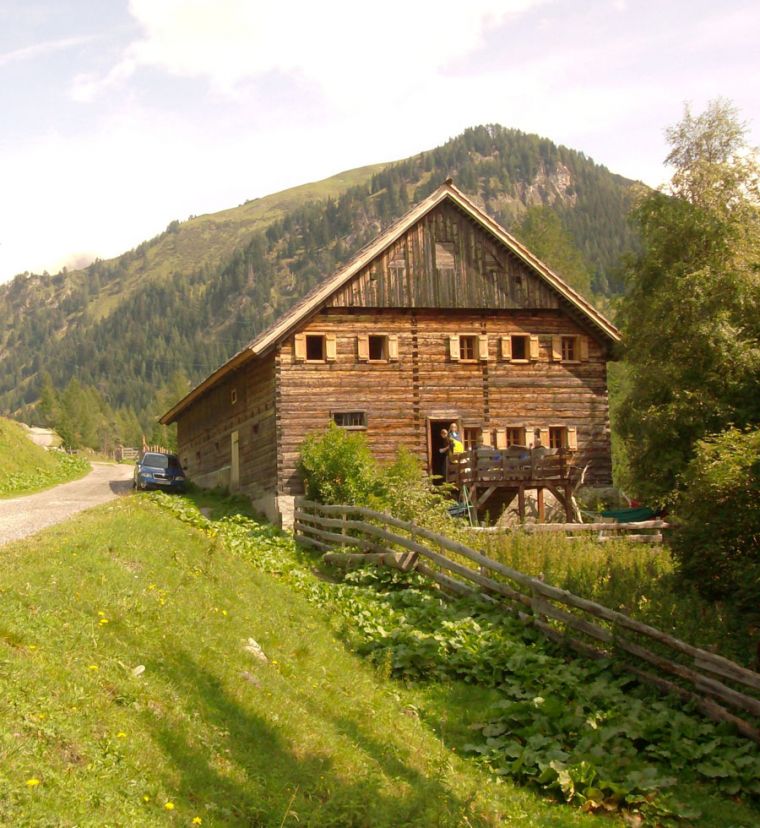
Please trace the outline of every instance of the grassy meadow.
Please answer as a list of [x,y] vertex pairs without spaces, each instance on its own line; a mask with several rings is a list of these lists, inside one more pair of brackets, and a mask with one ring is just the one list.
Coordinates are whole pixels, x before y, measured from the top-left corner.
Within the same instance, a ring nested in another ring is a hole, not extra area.
[[[491,775],[453,749],[466,735],[466,715],[448,727],[439,713],[429,722],[414,691],[348,650],[336,636],[336,619],[221,539],[212,521],[203,533],[158,506],[154,496],[139,495],[98,508],[31,539],[1,548],[0,611],[0,825],[27,826],[149,825],[482,826],[516,823],[531,826],[593,825],[593,818]],[[447,707],[440,697],[429,710]],[[268,660],[258,658],[253,638]]]
[[16,497],[45,489],[57,484],[82,477],[90,468],[89,463],[80,458],[70,456],[58,451],[49,452],[33,443],[26,435],[21,425],[5,418],[0,418],[0,498]]

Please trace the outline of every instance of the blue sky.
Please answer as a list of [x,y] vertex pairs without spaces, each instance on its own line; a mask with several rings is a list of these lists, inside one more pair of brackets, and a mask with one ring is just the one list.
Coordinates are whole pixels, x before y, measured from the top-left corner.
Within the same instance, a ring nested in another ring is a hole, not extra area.
[[114,256],[161,232],[171,220],[230,207],[256,197],[357,166],[402,158],[439,144],[471,125],[494,122],[546,136],[583,152],[614,171],[658,186],[666,177],[664,129],[680,119],[685,101],[697,112],[718,95],[732,99],[749,125],[751,144],[760,143],[759,61],[760,5],[754,0],[658,0],[468,0],[390,0],[372,5],[346,0],[279,0],[0,0],[0,282],[26,270],[39,271]]

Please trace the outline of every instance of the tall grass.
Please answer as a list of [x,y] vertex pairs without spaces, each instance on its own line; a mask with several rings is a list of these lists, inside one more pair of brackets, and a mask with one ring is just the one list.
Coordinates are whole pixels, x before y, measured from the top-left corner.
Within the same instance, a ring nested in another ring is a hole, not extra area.
[[680,577],[667,546],[649,547],[622,539],[600,543],[588,536],[573,540],[563,536],[515,532],[502,534],[472,534],[469,543],[490,557],[526,574],[543,578],[546,582],[619,611],[697,646],[716,652],[750,667],[756,667],[758,633],[727,602],[719,603],[708,602],[699,595],[694,585]]

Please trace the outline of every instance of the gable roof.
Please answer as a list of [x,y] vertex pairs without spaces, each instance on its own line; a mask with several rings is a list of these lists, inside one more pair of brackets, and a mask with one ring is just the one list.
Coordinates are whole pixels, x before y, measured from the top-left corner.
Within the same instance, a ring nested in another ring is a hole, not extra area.
[[319,311],[332,295],[358,274],[369,263],[399,239],[414,225],[428,213],[444,201],[450,201],[501,243],[547,283],[599,333],[611,343],[620,342],[620,331],[575,290],[466,196],[448,178],[436,191],[415,206],[360,251],[351,261],[313,289],[276,321],[191,391],[160,419],[161,424],[172,423],[186,407],[230,372],[240,367],[251,358],[264,355],[310,316]]

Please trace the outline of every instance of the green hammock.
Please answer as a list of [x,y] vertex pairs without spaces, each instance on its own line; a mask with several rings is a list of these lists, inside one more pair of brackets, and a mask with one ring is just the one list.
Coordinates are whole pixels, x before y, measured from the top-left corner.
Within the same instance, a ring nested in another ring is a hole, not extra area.
[[621,523],[627,523],[651,520],[657,517],[656,512],[650,508],[645,506],[639,507],[630,507],[610,509],[601,512],[602,517],[612,518]]

